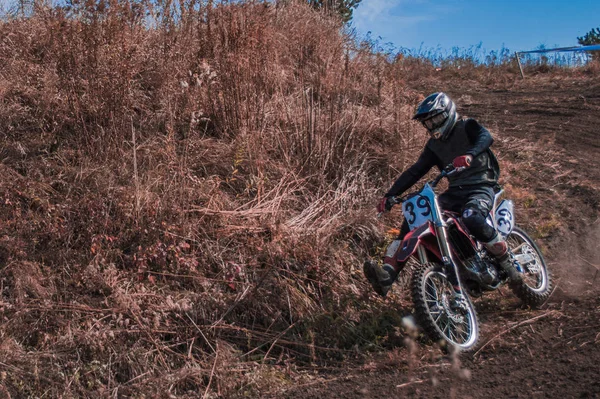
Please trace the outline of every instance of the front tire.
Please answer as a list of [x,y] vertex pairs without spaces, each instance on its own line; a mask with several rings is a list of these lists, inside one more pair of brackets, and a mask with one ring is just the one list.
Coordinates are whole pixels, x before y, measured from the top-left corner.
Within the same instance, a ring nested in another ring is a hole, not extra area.
[[510,284],[511,288],[517,297],[521,299],[526,305],[536,308],[545,303],[550,296],[552,291],[552,284],[551,277],[541,252],[535,243],[524,231],[516,226],[506,239],[509,247],[523,271],[521,275],[522,279],[518,282]]
[[454,309],[451,305],[454,295],[454,290],[446,275],[444,274],[441,266],[434,263],[426,263],[415,269],[412,281],[412,294],[415,307],[415,316],[418,323],[425,331],[428,336],[436,341],[442,341],[461,350],[467,351],[474,348],[479,336],[478,321],[474,306],[466,294],[464,308]]

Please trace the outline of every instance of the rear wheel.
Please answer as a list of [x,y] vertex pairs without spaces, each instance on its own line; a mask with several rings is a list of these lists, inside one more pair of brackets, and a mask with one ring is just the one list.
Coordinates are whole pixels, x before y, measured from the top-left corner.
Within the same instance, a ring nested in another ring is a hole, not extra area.
[[461,306],[456,306],[453,287],[444,273],[440,265],[433,263],[427,263],[422,265],[414,271],[412,283],[412,292],[416,318],[418,323],[433,340],[441,340],[462,350],[470,350],[476,345],[479,333],[477,317],[474,307],[469,298],[465,295]]
[[506,239],[509,247],[522,269],[522,280],[516,283],[512,283],[511,287],[516,296],[520,298],[524,303],[532,307],[539,307],[548,299],[552,291],[552,286],[551,277],[541,252],[535,243],[524,231],[516,226]]

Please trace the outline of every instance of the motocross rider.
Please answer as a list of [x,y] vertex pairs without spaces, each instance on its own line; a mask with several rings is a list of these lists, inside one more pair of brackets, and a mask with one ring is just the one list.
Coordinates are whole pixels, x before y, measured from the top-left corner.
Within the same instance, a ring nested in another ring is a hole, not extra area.
[[[449,189],[438,197],[441,208],[454,212],[460,212],[464,224],[472,235],[480,242],[484,244],[488,252],[495,257],[498,263],[512,281],[518,281],[521,277],[514,264],[514,258],[502,236],[493,227],[486,223],[486,218],[493,205],[494,193],[499,175],[499,166],[496,158],[490,148],[493,142],[490,132],[474,119],[462,119],[457,112],[455,103],[443,92],[431,94],[420,103],[413,118],[422,123],[431,136],[417,161],[400,175],[392,186],[379,202],[376,209],[380,212],[389,211],[395,203],[392,197],[401,195],[425,175],[435,165],[441,170],[451,163],[455,168],[464,167],[462,172],[449,176]],[[404,265],[397,262],[397,257],[403,237],[409,232],[408,222],[404,220],[399,237],[388,247],[382,266],[375,262],[365,262],[364,273],[376,292],[383,297],[387,294]],[[457,297],[461,295],[459,287],[455,285],[455,293]]]

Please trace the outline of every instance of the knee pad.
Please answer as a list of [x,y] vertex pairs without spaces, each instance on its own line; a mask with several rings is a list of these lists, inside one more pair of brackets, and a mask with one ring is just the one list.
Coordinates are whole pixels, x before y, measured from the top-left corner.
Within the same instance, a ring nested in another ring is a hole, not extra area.
[[462,216],[462,220],[469,231],[476,239],[482,242],[487,242],[491,240],[495,237],[496,233],[495,229],[486,222],[486,216],[480,209],[467,206],[463,211]]

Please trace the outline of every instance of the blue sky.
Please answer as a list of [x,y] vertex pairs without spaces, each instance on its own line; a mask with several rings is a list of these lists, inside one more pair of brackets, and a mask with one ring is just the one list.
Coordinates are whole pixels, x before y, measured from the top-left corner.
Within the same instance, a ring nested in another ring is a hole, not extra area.
[[363,0],[354,12],[352,24],[361,38],[370,31],[373,39],[381,38],[381,43],[391,43],[396,47],[418,48],[422,45],[426,48],[438,48],[449,50],[455,46],[467,48],[481,44],[486,51],[498,50],[504,46],[513,51],[531,50],[543,45],[547,48],[578,45],[577,37],[582,36],[593,28],[600,27],[600,0],[538,0],[534,1],[500,0],[495,1],[487,0]]

